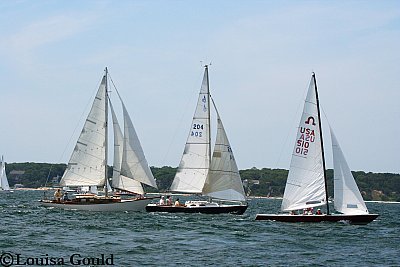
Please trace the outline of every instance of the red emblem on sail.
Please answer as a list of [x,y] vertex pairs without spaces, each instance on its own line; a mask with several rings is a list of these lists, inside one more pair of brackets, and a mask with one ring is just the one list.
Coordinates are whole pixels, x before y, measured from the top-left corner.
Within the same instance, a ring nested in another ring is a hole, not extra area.
[[315,126],[316,124],[315,125],[315,121],[314,117],[311,116],[309,117],[308,118],[305,122],[306,124],[310,124],[310,120],[312,120],[312,125]]

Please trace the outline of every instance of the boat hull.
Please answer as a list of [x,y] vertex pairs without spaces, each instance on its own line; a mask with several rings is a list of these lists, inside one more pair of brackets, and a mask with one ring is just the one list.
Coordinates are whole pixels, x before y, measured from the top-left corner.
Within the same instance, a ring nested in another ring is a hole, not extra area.
[[100,203],[57,203],[52,201],[46,200],[40,200],[42,206],[56,208],[61,208],[65,210],[72,210],[93,211],[102,212],[125,211],[145,211],[146,207],[154,198],[143,198],[139,199],[131,199],[121,200],[120,202]]
[[349,215],[340,214],[322,215],[300,215],[278,214],[257,214],[255,220],[269,220],[274,221],[296,223],[300,222],[307,223],[333,222],[345,221],[353,224],[367,224],[371,222],[376,219],[380,215],[376,214]]
[[150,204],[146,206],[146,212],[158,212],[181,213],[194,213],[215,214],[219,214],[228,213],[232,214],[241,215],[245,212],[248,206],[246,205],[230,205],[208,206],[203,207],[199,206],[194,207],[188,206],[173,206]]

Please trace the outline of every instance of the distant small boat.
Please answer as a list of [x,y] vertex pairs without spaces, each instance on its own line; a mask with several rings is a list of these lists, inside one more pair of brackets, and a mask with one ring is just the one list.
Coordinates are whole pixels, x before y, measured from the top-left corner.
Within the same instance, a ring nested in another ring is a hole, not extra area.
[[[209,198],[209,200],[193,201],[188,201],[183,205],[167,205],[149,204],[145,209],[150,212],[168,212],[199,213],[210,213],[215,214],[224,213],[243,214],[248,207],[241,179],[234,156],[219,114],[216,108],[215,104],[210,95],[208,72],[208,67],[206,64],[201,89],[185,147],[179,167],[169,191],[201,195]],[[210,113],[210,101],[211,99],[217,115],[217,127],[216,140],[212,157],[211,154],[211,136]]]
[[[285,212],[292,212],[293,214],[256,214],[256,220],[271,220],[285,222],[322,222],[326,221],[330,222],[347,221],[353,224],[366,224],[377,218],[379,214],[370,214],[363,199],[337,140],[333,132],[332,128],[330,128],[333,152],[334,170],[334,207],[339,214],[331,214],[329,210],[329,203],[327,185],[324,150],[321,125],[319,101],[315,75],[313,72],[309,87],[297,135],[282,203],[281,210]],[[315,207],[326,205],[326,214],[295,214],[297,210],[310,210]]]
[[6,173],[4,158],[2,155],[1,161],[0,178],[0,191],[7,192],[14,192],[11,190],[10,189]]
[[[155,180],[149,167],[132,122],[122,99],[119,97],[123,108],[124,128],[124,134],[122,132],[108,94],[108,72],[107,67],[85,123],[60,183],[64,187],[86,188],[91,193],[77,194],[70,200],[41,200],[42,205],[49,207],[57,207],[65,209],[71,209],[93,211],[144,211],[146,206],[155,197],[144,197],[144,191],[142,183],[157,188]],[[122,199],[117,195],[112,195],[107,172],[108,144],[108,111],[110,106],[112,115],[114,135],[114,157],[112,187],[115,189],[137,193],[140,197]],[[97,187],[104,188],[104,195],[99,195]]]

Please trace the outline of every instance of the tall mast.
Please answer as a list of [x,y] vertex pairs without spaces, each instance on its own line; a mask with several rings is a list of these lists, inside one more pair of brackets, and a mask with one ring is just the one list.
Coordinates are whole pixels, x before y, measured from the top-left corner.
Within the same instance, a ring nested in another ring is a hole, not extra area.
[[107,166],[108,158],[108,70],[106,66],[105,73],[105,175],[105,180],[104,178],[105,183],[104,185],[105,195],[106,199],[108,196],[108,189],[107,185],[108,175],[108,164]]
[[207,77],[207,94],[208,116],[207,120],[208,124],[208,128],[209,148],[208,152],[209,156],[209,169],[211,166],[211,130],[210,113],[210,95],[209,80],[208,69],[208,65],[205,65],[205,69]]
[[325,192],[326,196],[326,202],[327,214],[329,215],[330,213],[329,208],[328,193],[327,178],[326,174],[325,157],[324,152],[323,139],[321,121],[320,110],[318,93],[316,80],[314,71],[312,74],[312,75],[315,87],[316,100],[317,104],[318,117],[318,121],[320,132],[321,147],[322,153],[322,159],[324,175]]

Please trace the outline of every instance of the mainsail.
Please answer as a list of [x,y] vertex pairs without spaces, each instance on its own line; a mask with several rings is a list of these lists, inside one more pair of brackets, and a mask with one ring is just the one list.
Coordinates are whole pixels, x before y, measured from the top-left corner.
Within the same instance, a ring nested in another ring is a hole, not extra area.
[[326,204],[326,198],[324,177],[323,154],[321,144],[319,121],[315,80],[313,74],[308,90],[297,134],[296,141],[293,152],[288,176],[281,209],[287,211],[319,206]]
[[65,186],[103,186],[105,182],[106,160],[106,138],[107,124],[106,117],[107,106],[106,87],[107,77],[104,75],[95,98],[88,116],[70,159],[66,170],[61,180],[60,185]]
[[207,176],[210,165],[210,114],[210,100],[208,78],[208,70],[206,66],[197,104],[189,133],[181,161],[170,189],[172,191],[190,193],[201,193]]
[[[107,124],[108,114],[107,73],[107,69],[94,100],[94,101],[68,165],[60,183],[62,186],[104,186],[105,180],[107,161]],[[119,189],[142,194],[144,193],[141,183],[156,187],[156,183],[146,160],[138,138],[129,115],[121,98],[120,99],[123,107],[124,129],[123,135],[110,100],[114,134],[114,157],[113,180],[113,187]]]
[[[235,159],[224,128],[218,112],[217,113],[217,120],[218,124],[216,140],[210,168],[203,190],[203,194],[215,198],[236,201],[246,201],[245,194]],[[214,106],[216,110],[215,104]]]
[[2,155],[1,161],[0,178],[0,190],[10,190],[10,189],[7,177],[5,168],[5,164],[3,156]]
[[333,155],[334,169],[334,206],[336,210],[344,214],[348,215],[365,214],[369,214],[368,210],[364,202],[354,178],[346,161],[343,153],[340,147],[336,137],[332,129],[330,129],[331,135]]
[[118,189],[136,193],[141,194],[145,194],[141,183],[130,178],[120,174],[121,170],[121,166],[123,150],[123,144],[124,138],[121,130],[115,113],[112,105],[110,100],[110,105],[112,116],[114,136],[114,153],[113,172],[113,176],[112,183],[113,187]]

